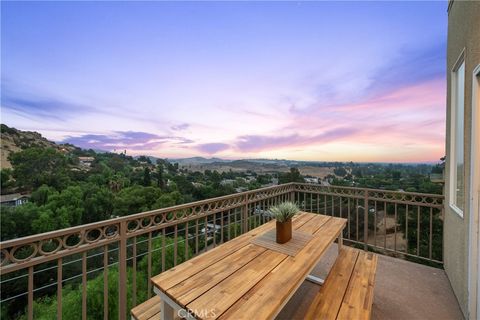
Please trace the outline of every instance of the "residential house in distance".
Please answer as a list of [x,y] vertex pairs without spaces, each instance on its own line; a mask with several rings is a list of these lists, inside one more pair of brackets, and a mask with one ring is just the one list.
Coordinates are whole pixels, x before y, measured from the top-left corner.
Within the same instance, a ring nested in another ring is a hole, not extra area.
[[28,202],[31,195],[27,194],[14,193],[14,194],[1,195],[0,198],[0,202],[1,206],[12,206],[14,207],[22,205]]
[[480,165],[480,1],[449,1],[448,12],[447,84],[447,107],[445,191],[444,250],[444,267],[463,313],[467,319],[480,319],[480,297],[479,293],[480,283],[480,244],[479,229]]
[[79,161],[82,166],[90,167],[92,162],[96,159],[93,157],[79,157]]
[[304,179],[306,183],[312,183],[317,184],[319,183],[319,179],[316,177],[305,177]]

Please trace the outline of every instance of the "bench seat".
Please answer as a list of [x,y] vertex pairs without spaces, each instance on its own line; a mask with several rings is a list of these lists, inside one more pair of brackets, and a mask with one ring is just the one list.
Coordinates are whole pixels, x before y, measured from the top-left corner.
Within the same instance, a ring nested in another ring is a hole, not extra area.
[[160,320],[161,318],[160,314],[161,310],[161,300],[159,296],[155,296],[146,301],[139,305],[131,309],[132,320]]
[[374,283],[377,263],[377,254],[362,251],[348,247],[343,247],[324,283],[315,297],[306,314],[305,319],[324,319],[328,320],[339,319],[348,319],[352,320],[363,319],[370,319],[373,300]]

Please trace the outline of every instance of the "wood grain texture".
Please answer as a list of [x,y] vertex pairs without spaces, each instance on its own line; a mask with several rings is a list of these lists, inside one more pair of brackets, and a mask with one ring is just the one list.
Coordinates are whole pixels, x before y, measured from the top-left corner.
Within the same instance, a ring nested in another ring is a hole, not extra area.
[[137,320],[147,320],[160,319],[161,300],[159,296],[155,296],[132,309],[131,312],[132,317]]
[[305,316],[305,320],[323,319],[325,320],[336,319],[338,313],[340,308],[358,257],[359,251],[357,250],[346,247],[341,251],[334,264],[327,278],[312,302]]
[[337,319],[370,319],[373,300],[374,283],[377,263],[377,255],[369,252],[360,252],[347,290],[338,314]]
[[175,297],[176,301],[181,305],[186,305],[228,277],[236,271],[244,266],[268,249],[251,244],[250,244],[233,253],[221,261],[211,265],[207,268],[168,290],[168,294],[172,297]]
[[237,271],[234,275],[227,278],[211,289],[205,294],[186,306],[191,311],[200,310],[210,310],[210,315],[208,319],[215,319],[226,311],[232,305],[236,302],[250,289],[263,278],[280,263],[287,258],[287,255],[268,250],[262,254],[245,266]]
[[306,320],[317,319],[325,319],[323,320],[340,319],[345,320],[370,319],[373,301],[374,283],[377,261],[377,256],[372,253],[360,251],[356,249],[345,247],[340,253],[325,282],[314,299],[305,317]]

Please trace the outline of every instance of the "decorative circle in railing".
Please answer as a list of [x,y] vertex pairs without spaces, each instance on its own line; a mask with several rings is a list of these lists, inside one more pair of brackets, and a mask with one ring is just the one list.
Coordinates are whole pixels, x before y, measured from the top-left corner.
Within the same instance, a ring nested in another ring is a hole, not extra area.
[[163,213],[163,214],[165,217],[165,222],[170,222],[175,220],[175,216],[173,212],[169,212],[167,213]]
[[35,257],[38,251],[38,247],[36,243],[32,243],[28,244],[16,247],[13,247],[10,252],[10,258],[12,262],[16,262],[18,263],[27,261]]
[[83,233],[73,233],[75,234],[70,234],[63,237],[63,243],[65,248],[68,249],[74,248],[79,246],[79,245],[83,243]]
[[150,217],[146,217],[141,220],[141,226],[142,228],[146,228],[152,225],[153,223],[153,218],[151,215]]
[[53,239],[42,240],[40,241],[38,246],[40,254],[47,255],[53,254],[59,251],[63,246],[62,239],[60,238],[51,238]]
[[85,232],[85,241],[88,243],[93,243],[99,241],[102,237],[102,233],[101,229],[97,228],[95,229],[91,229]]
[[178,210],[180,211],[175,211],[176,220],[177,219],[181,219],[185,217],[185,212],[182,210]]
[[105,226],[103,229],[103,233],[105,237],[105,238],[109,239],[113,238],[118,235],[119,229],[118,225],[116,224],[114,225]]
[[131,220],[127,222],[127,232],[133,232],[140,228],[140,221],[136,219],[135,220]]
[[153,222],[156,226],[164,222],[164,214],[158,214],[154,216],[153,221]]
[[0,266],[2,266],[8,263],[9,261],[10,260],[8,251],[4,249],[3,248],[0,252]]

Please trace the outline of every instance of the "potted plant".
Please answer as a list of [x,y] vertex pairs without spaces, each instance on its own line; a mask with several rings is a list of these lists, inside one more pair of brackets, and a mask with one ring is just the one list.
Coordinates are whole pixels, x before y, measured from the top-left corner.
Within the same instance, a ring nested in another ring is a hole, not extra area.
[[292,237],[292,217],[299,212],[299,209],[295,203],[291,202],[284,202],[280,204],[273,207],[269,210],[270,214],[276,219],[276,243],[282,244],[288,242]]

